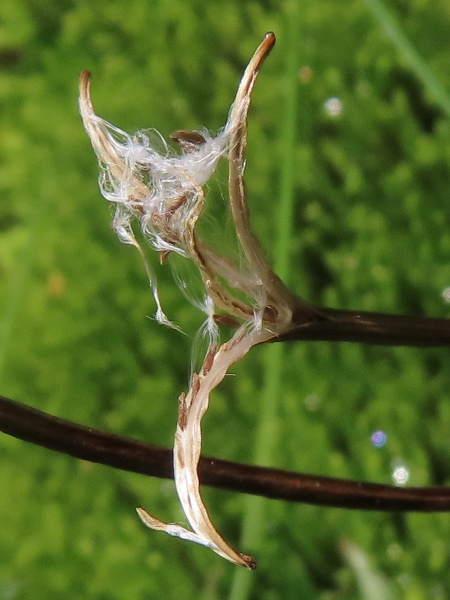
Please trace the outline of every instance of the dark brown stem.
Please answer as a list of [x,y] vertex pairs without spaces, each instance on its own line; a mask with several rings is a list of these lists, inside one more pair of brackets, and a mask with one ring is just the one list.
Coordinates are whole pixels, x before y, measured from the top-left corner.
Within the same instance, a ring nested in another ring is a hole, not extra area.
[[273,341],[298,341],[303,340],[356,342],[368,344],[383,345],[426,347],[450,346],[450,319],[445,319],[404,316],[371,312],[340,310],[322,307],[312,307],[316,313],[312,318],[308,313],[306,320],[302,305],[299,305],[298,313],[293,316],[293,328]]
[[[403,488],[322,477],[235,463],[214,458],[202,457],[199,466],[200,479],[203,484],[243,493],[249,493],[270,498],[328,506],[356,509],[388,511],[450,511],[450,488]],[[81,459],[137,473],[163,478],[173,479],[172,450],[122,437],[76,424],[50,415],[0,396],[0,431],[20,439]]]

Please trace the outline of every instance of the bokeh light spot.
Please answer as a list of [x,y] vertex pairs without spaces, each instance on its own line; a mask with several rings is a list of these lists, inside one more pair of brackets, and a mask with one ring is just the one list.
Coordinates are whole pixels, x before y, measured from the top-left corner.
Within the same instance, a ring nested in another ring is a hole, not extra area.
[[450,303],[450,287],[448,287],[443,290],[442,295],[443,298],[446,303]]
[[377,430],[372,434],[371,439],[372,445],[377,448],[381,448],[382,447],[386,444],[387,440],[387,435],[384,431],[380,430]]
[[410,477],[410,473],[406,466],[403,465],[395,466],[392,476],[396,486],[405,486],[408,482]]
[[338,116],[342,114],[343,110],[343,106],[342,102],[339,98],[335,97],[331,97],[333,98],[329,98],[324,104],[324,107],[327,113],[331,116]]

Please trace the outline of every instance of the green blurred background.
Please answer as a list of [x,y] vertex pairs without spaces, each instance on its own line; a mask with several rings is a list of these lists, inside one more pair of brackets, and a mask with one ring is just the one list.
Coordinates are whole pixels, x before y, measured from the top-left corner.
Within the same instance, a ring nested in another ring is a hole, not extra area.
[[[157,268],[166,312],[189,336],[159,326],[149,317],[155,311],[142,262],[134,250],[119,243],[110,227],[112,210],[97,189],[97,164],[77,111],[77,76],[83,68],[93,72],[93,100],[98,113],[126,131],[155,126],[166,138],[174,129],[207,127],[215,132],[223,124],[244,66],[266,30],[276,31],[278,43],[259,77],[251,110],[247,178],[253,225],[272,263],[276,264],[277,239],[289,236],[288,285],[308,300],[336,307],[447,317],[450,310],[441,293],[450,285],[450,154],[449,91],[450,6],[447,0],[397,0],[387,3],[397,30],[375,0],[240,1],[160,0],[2,0],[0,14],[0,393],[60,417],[170,447],[175,429],[178,393],[186,388],[192,337],[202,318],[180,295],[168,268]],[[202,548],[144,529],[133,508],[143,506],[161,519],[184,522],[172,484],[74,460],[0,435],[0,600],[232,599],[409,600],[450,598],[450,515],[384,514],[297,505],[205,489],[204,496],[216,526],[232,544],[257,557],[258,570],[249,575]],[[272,348],[256,348],[214,394],[204,422],[204,452],[229,459],[270,464],[317,474],[388,483],[397,464],[407,467],[411,486],[450,484],[450,355],[447,349],[394,349],[342,344],[298,343],[283,347],[272,369]],[[277,224],[281,189],[286,197],[292,183],[294,204],[287,225]],[[441,95],[418,67],[416,52],[443,87]],[[342,115],[330,116],[324,105],[333,96],[342,100]],[[370,440],[375,430],[387,432],[387,444],[377,449]],[[219,175],[211,187],[226,195],[226,178]]]

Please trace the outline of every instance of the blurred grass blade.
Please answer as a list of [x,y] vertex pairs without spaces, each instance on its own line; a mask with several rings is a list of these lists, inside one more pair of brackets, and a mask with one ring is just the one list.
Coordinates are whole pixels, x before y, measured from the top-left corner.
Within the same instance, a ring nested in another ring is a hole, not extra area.
[[[298,103],[298,50],[299,28],[298,1],[289,3],[286,12],[286,42],[283,47],[288,48],[286,68],[286,102],[282,124],[281,143],[283,160],[281,166],[280,197],[277,205],[275,244],[275,271],[282,280],[287,281],[289,268],[289,250],[291,236],[295,166],[293,162],[294,148],[296,140],[296,127]],[[283,348],[281,344],[273,344],[266,349],[265,360],[265,379],[261,399],[255,444],[254,463],[260,465],[267,465],[271,463],[275,443],[276,423],[281,385]],[[263,542],[265,514],[265,499],[258,497],[250,497],[247,502],[242,532],[241,546],[245,549],[257,550]],[[235,571],[230,596],[230,600],[243,600],[249,597],[252,580],[251,573],[240,569]]]
[[361,600],[395,600],[396,595],[385,577],[373,568],[365,552],[355,544],[349,541],[341,542],[341,551],[347,561],[354,572],[357,580],[361,595]]
[[395,45],[409,66],[424,86],[428,92],[435,100],[444,112],[450,117],[450,94],[441,84],[431,71],[415,48],[407,38],[385,5],[381,0],[363,0],[380,23],[386,35]]

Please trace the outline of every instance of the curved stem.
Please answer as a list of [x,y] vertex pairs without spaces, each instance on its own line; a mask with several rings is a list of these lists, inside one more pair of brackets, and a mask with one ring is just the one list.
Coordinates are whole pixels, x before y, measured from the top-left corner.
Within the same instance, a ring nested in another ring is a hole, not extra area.
[[[202,484],[275,499],[352,509],[388,511],[405,511],[438,512],[450,511],[450,489],[441,487],[431,488],[399,488],[385,485],[336,479],[281,470],[240,464],[215,458],[201,456],[199,467],[199,476]],[[136,473],[173,480],[173,467],[172,450],[79,425],[47,414],[4,397],[0,396],[0,431],[17,438],[81,459]]]

